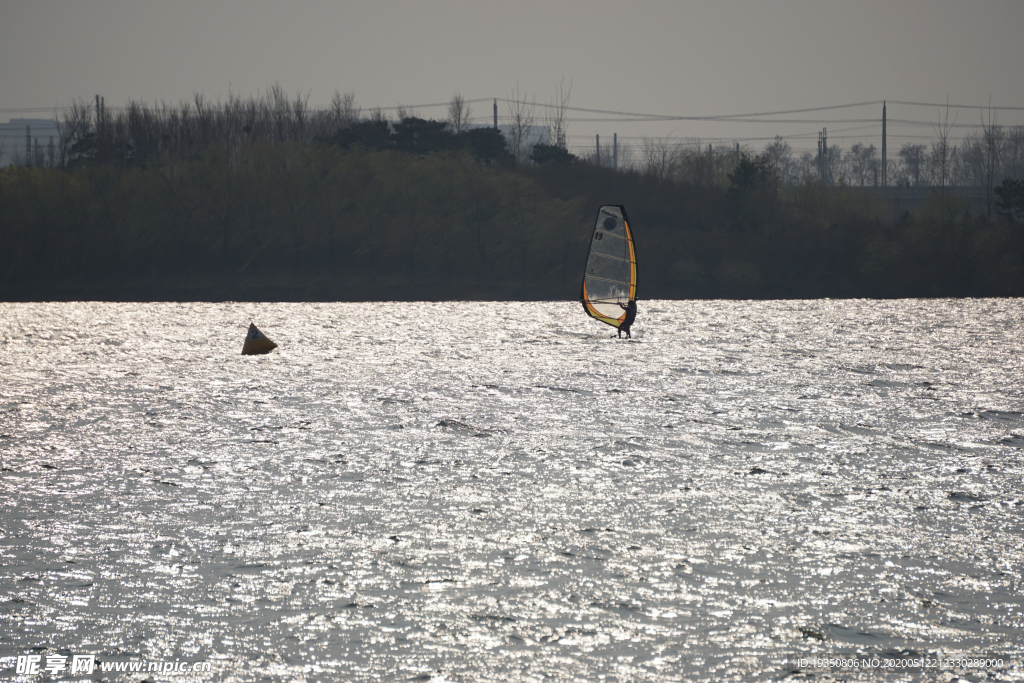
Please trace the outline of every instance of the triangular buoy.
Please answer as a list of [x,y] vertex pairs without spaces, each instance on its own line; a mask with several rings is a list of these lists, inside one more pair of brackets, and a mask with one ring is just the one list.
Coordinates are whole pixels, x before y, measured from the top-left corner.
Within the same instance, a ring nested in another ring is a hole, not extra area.
[[251,323],[242,350],[242,355],[249,355],[266,354],[278,346],[273,342],[262,333],[254,324]]

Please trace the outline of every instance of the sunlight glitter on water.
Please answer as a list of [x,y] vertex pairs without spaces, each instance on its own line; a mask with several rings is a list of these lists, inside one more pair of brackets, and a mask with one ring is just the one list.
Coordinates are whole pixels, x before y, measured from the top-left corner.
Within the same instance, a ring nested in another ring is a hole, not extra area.
[[[789,675],[794,654],[811,652],[1020,654],[1024,623],[1020,569],[1023,550],[1020,453],[1024,443],[1021,341],[1024,307],[1020,300],[936,301],[642,302],[632,342],[620,341],[570,303],[304,304],[0,304],[0,564],[0,668],[29,652],[94,653],[102,660],[175,659],[213,662],[209,680],[607,680],[761,680]],[[269,357],[238,356],[250,319],[280,346]],[[1020,666],[1007,664],[993,675],[1019,678]],[[928,680],[933,672],[909,673],[903,678]]]

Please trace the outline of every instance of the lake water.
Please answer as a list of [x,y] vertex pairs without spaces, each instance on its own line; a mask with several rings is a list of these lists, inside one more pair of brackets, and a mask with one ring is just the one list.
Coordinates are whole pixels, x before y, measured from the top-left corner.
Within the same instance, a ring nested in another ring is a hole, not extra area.
[[[136,674],[124,680],[316,681],[615,681],[830,680],[954,680],[951,668],[901,668],[914,658],[986,660],[958,672],[970,680],[1022,680],[1024,520],[1024,300],[702,302],[641,301],[633,341],[613,339],[614,330],[588,318],[576,303],[184,304],[0,304],[0,677],[43,681],[48,674],[17,676],[18,657],[94,655],[99,663],[164,662],[210,663],[209,673]],[[270,356],[242,357],[239,352],[250,320],[280,345]],[[854,671],[808,659],[814,655],[879,659]]]

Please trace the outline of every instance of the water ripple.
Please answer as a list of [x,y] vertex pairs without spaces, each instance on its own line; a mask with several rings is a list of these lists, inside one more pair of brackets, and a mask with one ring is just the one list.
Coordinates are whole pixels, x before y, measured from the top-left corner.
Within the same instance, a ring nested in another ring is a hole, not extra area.
[[[648,302],[626,343],[567,303],[307,304],[0,304],[0,668],[27,653],[92,653],[107,661],[133,659],[211,661],[206,680],[760,680],[793,674],[793,656],[813,652],[1017,654],[1024,637],[1021,562],[1024,385],[1021,300]],[[267,357],[238,355],[250,319],[280,345]],[[998,676],[1021,675],[1009,662]]]

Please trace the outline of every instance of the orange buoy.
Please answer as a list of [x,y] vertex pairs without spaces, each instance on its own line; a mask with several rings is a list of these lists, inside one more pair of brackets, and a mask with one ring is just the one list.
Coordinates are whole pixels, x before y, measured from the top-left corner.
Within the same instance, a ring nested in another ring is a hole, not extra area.
[[242,350],[242,355],[248,355],[267,354],[278,346],[263,334],[254,324],[251,323]]

